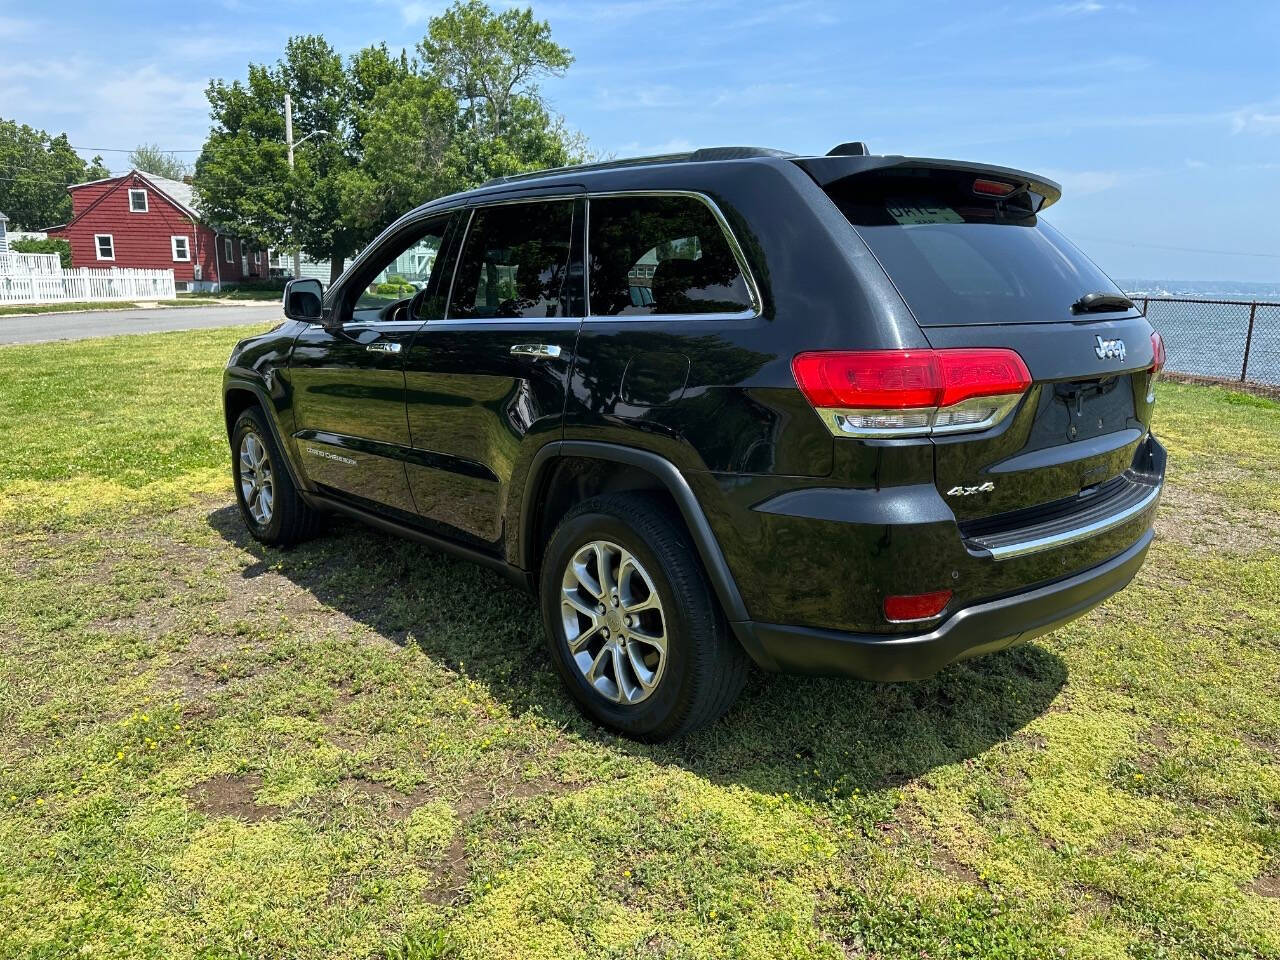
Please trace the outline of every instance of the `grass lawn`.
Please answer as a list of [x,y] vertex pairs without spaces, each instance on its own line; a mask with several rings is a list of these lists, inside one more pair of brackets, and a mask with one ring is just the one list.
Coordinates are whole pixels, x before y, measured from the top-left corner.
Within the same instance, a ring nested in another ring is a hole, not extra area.
[[217,293],[179,293],[176,300],[162,302],[181,305],[191,301],[202,303],[206,302],[247,301],[265,301],[278,302],[282,300],[283,289],[272,290],[254,289],[241,289],[231,288]]
[[37,304],[12,304],[0,305],[0,316],[25,315],[90,311],[136,309],[139,305],[134,302],[110,301],[100,302],[72,302]]
[[0,348],[0,811],[0,957],[831,957],[1280,957],[1280,461],[1280,404],[1218,389],[1163,384],[1156,414],[1173,463],[1156,545],[1135,584],[1091,615],[1038,641],[907,686],[757,675],[723,723],[674,745],[644,748],[602,733],[578,718],[552,675],[532,600],[488,572],[348,523],[291,552],[265,551],[245,536],[233,505],[219,404],[219,371],[240,329]]

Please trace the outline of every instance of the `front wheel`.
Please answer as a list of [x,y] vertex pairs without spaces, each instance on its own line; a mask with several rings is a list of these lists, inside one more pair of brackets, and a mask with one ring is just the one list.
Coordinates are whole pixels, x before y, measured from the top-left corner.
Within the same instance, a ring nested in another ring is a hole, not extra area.
[[540,589],[543,617],[553,662],[578,706],[589,718],[634,738],[656,741],[684,734],[714,721],[728,709],[746,681],[747,657],[730,634],[695,552],[678,520],[664,501],[648,495],[622,494],[595,497],[573,508],[552,535],[543,558]]
[[281,453],[260,409],[251,407],[241,413],[232,432],[232,467],[236,496],[246,527],[254,538],[267,545],[290,545],[313,536],[319,525],[319,514],[304,502],[293,483]]

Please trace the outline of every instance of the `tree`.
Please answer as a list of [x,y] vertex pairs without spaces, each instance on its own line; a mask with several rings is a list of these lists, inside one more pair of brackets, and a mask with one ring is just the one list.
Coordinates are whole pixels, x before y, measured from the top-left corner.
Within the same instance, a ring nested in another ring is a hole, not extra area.
[[10,218],[11,227],[35,230],[66,221],[71,216],[71,201],[67,189],[68,185],[104,178],[110,175],[101,158],[96,156],[88,163],[72,148],[65,133],[54,136],[26,125],[0,119],[0,209]]
[[[414,54],[392,54],[385,45],[370,46],[345,60],[320,36],[291,37],[282,58],[274,65],[250,65],[247,82],[214,80],[207,90],[214,126],[196,165],[197,203],[209,219],[268,246],[302,249],[309,257],[330,260],[334,280],[348,257],[368,243],[398,215],[435,196],[474,185],[496,175],[572,162],[585,155],[585,143],[548,110],[537,85],[542,77],[562,74],[573,61],[567,50],[552,43],[548,24],[534,20],[530,11],[507,10],[497,15],[479,0],[460,0],[434,21]],[[294,104],[295,168],[289,171],[284,140],[283,99],[287,90]]]
[[586,156],[585,140],[567,131],[562,118],[552,116],[538,86],[542,78],[562,76],[574,61],[570,51],[552,42],[549,23],[534,19],[531,9],[508,9],[496,14],[481,0],[458,0],[443,14],[429,22],[427,35],[417,47],[428,71],[464,105],[454,158],[462,185],[469,186],[495,176],[580,161]]
[[192,172],[190,164],[172,152],[163,151],[157,144],[141,144],[128,155],[128,162],[131,168],[158,176],[174,180],[181,180]]
[[70,269],[72,265],[70,243],[62,238],[49,238],[41,239],[29,237],[14,241],[9,245],[14,252],[23,253],[46,254],[55,253],[59,255],[63,269]]

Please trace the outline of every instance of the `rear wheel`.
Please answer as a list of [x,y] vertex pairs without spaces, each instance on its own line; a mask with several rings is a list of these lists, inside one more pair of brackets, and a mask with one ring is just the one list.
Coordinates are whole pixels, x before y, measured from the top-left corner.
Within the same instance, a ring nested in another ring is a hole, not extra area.
[[596,496],[572,509],[553,534],[543,557],[540,591],[544,623],[554,664],[581,710],[593,720],[637,739],[661,740],[686,733],[714,721],[728,709],[746,681],[747,659],[729,631],[687,535],[664,502],[644,494]]
[[258,407],[250,407],[240,414],[232,434],[232,466],[236,497],[246,526],[254,538],[268,545],[289,545],[313,536],[319,527],[319,515],[302,500],[285,465],[283,456]]

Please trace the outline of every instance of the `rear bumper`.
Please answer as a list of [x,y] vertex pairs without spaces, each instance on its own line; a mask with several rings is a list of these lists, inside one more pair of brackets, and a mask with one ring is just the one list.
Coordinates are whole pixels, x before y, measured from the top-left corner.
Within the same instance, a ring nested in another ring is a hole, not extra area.
[[740,638],[757,663],[766,669],[792,673],[842,675],[883,682],[928,678],[949,663],[997,651],[1047,632],[1087,612],[1127,585],[1141,567],[1154,535],[1148,527],[1133,545],[1113,558],[1080,573],[1009,596],[960,609],[931,632],[919,635],[890,635],[860,634],[755,622],[735,623]]

